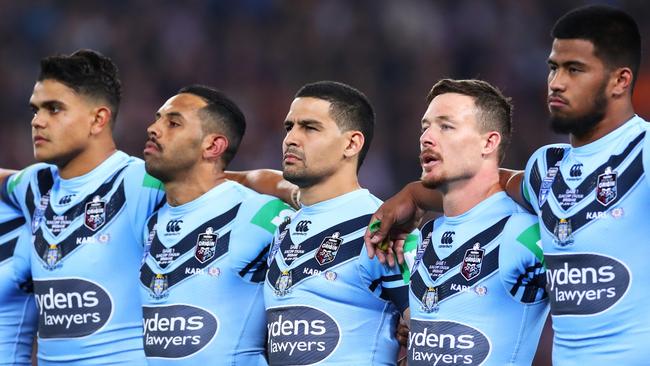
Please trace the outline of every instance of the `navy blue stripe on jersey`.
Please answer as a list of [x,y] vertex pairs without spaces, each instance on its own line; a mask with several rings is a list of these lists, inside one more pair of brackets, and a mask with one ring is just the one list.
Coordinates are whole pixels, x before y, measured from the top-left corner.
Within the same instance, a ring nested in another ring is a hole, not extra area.
[[383,287],[380,296],[383,300],[392,302],[396,307],[401,314],[409,307],[408,286],[399,286],[394,288]]
[[227,253],[229,248],[230,231],[218,239],[214,255],[209,259],[202,263],[194,256],[189,258],[173,270],[165,274],[152,270],[148,263],[143,264],[141,270],[140,281],[145,287],[150,288],[152,281],[157,275],[161,275],[165,276],[167,283],[169,289],[180,283],[191,276],[192,276],[202,272],[197,270],[206,268]]
[[[433,287],[437,290],[438,298],[438,302],[442,302],[447,298],[463,291],[464,286],[471,287],[483,279],[488,277],[497,271],[499,263],[498,259],[500,246],[499,245],[483,258],[481,265],[480,274],[476,277],[468,281],[460,274],[460,267],[457,267],[453,270],[458,273],[441,283]],[[411,277],[411,281],[410,290],[420,302],[429,287],[424,281],[418,270]]]
[[[300,245],[304,252],[303,256],[318,248],[321,244],[324,237],[331,235],[335,232],[338,232],[340,237],[342,237],[365,228],[368,224],[372,215],[364,215],[347,221],[328,228],[319,233],[314,235],[300,243]],[[280,246],[280,250],[282,253],[290,248],[294,244],[291,238],[291,235],[286,235]],[[285,256],[284,260],[287,265],[291,265],[292,262],[300,257],[293,259],[287,259]]]
[[[235,218],[242,203],[237,204],[224,213],[211,219],[195,229],[177,242],[173,247],[174,252],[178,253],[178,257],[182,257],[187,252],[196,248],[198,236],[206,232],[208,228],[212,228],[213,231],[216,232],[233,221]],[[166,261],[161,263],[156,260],[162,254],[163,250],[167,249],[160,240],[157,232],[149,248],[149,254],[157,263],[160,268],[163,269],[167,268],[174,261]],[[151,231],[153,226],[151,223],[157,220],[157,214],[150,222],[149,232]]]
[[254,282],[263,282],[265,275],[267,269],[268,269],[265,258],[269,250],[269,245],[267,245],[256,257],[239,272],[239,276],[243,277],[249,273],[254,268],[252,277]]
[[3,235],[12,231],[22,226],[26,221],[23,217],[19,217],[12,220],[4,222],[0,224],[0,235]]
[[[59,245],[61,256],[61,260],[82,245],[83,241],[77,240],[85,238],[95,236],[95,231],[82,224],[81,226],[68,235],[58,243],[51,243]],[[121,182],[118,188],[105,205],[105,222],[103,226],[108,226],[121,210],[126,202],[124,187],[124,182]],[[49,244],[43,235],[42,228],[39,228],[34,234],[34,244],[36,252],[40,255],[42,261],[47,252]]]
[[[291,284],[286,289],[295,286],[304,280],[311,277],[316,273],[322,272],[344,263],[359,256],[364,245],[363,236],[349,242],[343,242],[336,255],[333,261],[323,265],[319,264],[315,257],[293,268],[287,270],[292,278]],[[273,260],[268,272],[267,279],[270,285],[275,288],[275,285],[282,272],[278,265],[277,260]],[[365,223],[366,225],[371,215],[368,215]]]
[[[524,291],[520,300],[525,303],[531,303],[547,297],[547,294],[545,290],[546,282],[546,278],[545,273],[539,273],[543,268],[542,263],[537,263],[533,266],[527,267],[524,273],[519,276],[515,285],[511,288],[510,292],[513,297],[517,294],[520,288],[524,285]],[[543,292],[541,297],[538,295],[541,289]]]
[[16,238],[13,239],[5,243],[0,244],[0,264],[6,260],[12,257],[18,240],[17,236]]
[[[555,166],[563,159],[565,150],[562,148],[556,147],[547,149],[545,157],[546,159],[546,164],[547,170],[551,167]],[[541,188],[541,183],[543,178],[545,178],[541,174],[540,167],[537,160],[535,161],[533,171],[530,179],[530,183],[535,193],[539,196],[539,192]]]
[[399,280],[403,280],[403,276],[400,274],[396,275],[386,276],[381,276],[381,277],[373,281],[372,282],[369,286],[370,291],[374,291],[377,287],[380,284],[384,282],[391,282]]
[[44,196],[49,192],[52,187],[54,183],[52,173],[50,168],[45,168],[40,170],[36,173],[37,175],[37,180],[40,196]]
[[[607,206],[612,207],[626,195],[641,179],[644,176],[642,151],[640,151],[624,172],[618,174],[616,181],[617,191],[617,196]],[[586,215],[591,212],[600,212],[607,208],[598,202],[594,196],[593,201],[582,209],[570,216],[563,219],[570,220],[572,230],[574,234],[581,228],[598,217]],[[559,220],[547,202],[542,207],[542,222],[549,232],[553,232]]]
[[[596,187],[598,176],[608,167],[616,167],[620,165],[637,146],[641,144],[645,135],[645,131],[635,138],[620,154],[611,156],[608,160],[593,171],[589,176],[585,177],[579,185],[575,189],[576,192],[592,192]],[[561,201],[560,196],[566,193],[570,189],[565,181],[561,171],[558,171],[554,184],[552,186],[552,191],[559,203]],[[575,204],[578,204],[588,196],[586,194],[582,197],[576,197]]]
[[[432,280],[434,281],[451,269],[455,267],[463,261],[466,251],[472,248],[477,242],[482,246],[484,246],[491,242],[501,234],[510,216],[508,216],[503,218],[488,228],[468,240],[460,246],[451,254],[443,260],[449,269],[449,270],[434,274],[430,274]],[[434,248],[435,244],[431,243],[426,247],[423,257],[422,263],[430,264],[435,263],[441,260],[438,256]],[[429,234],[423,229],[422,236],[425,237]],[[428,227],[433,229],[433,224]]]

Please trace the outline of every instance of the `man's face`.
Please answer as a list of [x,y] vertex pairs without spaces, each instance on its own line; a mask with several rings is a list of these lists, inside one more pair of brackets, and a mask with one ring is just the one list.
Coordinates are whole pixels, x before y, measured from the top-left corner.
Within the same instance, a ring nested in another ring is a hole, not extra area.
[[148,137],[144,151],[145,166],[148,173],[164,182],[168,182],[178,178],[195,166],[202,158],[202,148],[203,132],[198,111],[208,104],[196,95],[184,93],[176,95],[166,101],[156,114],[156,119],[147,129]]
[[422,174],[421,179],[424,185],[431,188],[445,188],[451,183],[472,177],[478,170],[481,164],[483,137],[478,128],[476,117],[477,111],[473,98],[468,96],[455,93],[449,93],[436,96],[429,105],[422,119],[422,134],[420,138],[420,142]]
[[31,124],[35,160],[62,166],[81,154],[88,148],[91,126],[95,119],[96,105],[86,97],[78,94],[72,89],[61,83],[52,79],[46,79],[36,83],[30,101],[30,105],[34,113]]
[[570,133],[576,136],[581,137],[590,132],[604,117],[608,106],[607,89],[609,78],[609,73],[605,65],[594,53],[594,46],[592,42],[580,39],[555,39],[552,48],[548,61],[549,66],[548,85],[548,108],[550,113],[551,125],[554,131],[560,133]]
[[333,175],[340,166],[344,158],[344,150],[347,143],[347,139],[329,113],[331,103],[325,100],[308,97],[301,97],[294,100],[284,123],[286,134],[283,144],[283,158],[282,162],[284,178],[300,187],[310,187]]

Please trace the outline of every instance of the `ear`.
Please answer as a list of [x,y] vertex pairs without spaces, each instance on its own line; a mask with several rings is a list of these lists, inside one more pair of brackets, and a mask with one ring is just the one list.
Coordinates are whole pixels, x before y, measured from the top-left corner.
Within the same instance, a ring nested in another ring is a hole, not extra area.
[[628,90],[630,90],[633,78],[633,74],[630,68],[624,67],[616,69],[613,73],[613,82],[614,84],[611,92],[613,97],[617,98],[627,93]]
[[489,131],[482,136],[484,136],[482,150],[482,155],[487,156],[491,154],[496,154],[498,150],[501,140],[501,136],[499,132],[495,131]]
[[359,131],[347,131],[346,133],[347,137],[346,141],[348,145],[346,145],[343,153],[345,158],[349,158],[359,154],[365,142],[364,135]]
[[97,135],[101,133],[104,129],[110,128],[110,123],[112,116],[112,111],[107,107],[103,106],[99,107],[93,111],[94,113],[90,131],[91,135]]
[[229,144],[228,140],[225,136],[220,134],[213,133],[207,135],[203,138],[202,147],[202,157],[207,160],[217,160],[224,154],[227,149]]

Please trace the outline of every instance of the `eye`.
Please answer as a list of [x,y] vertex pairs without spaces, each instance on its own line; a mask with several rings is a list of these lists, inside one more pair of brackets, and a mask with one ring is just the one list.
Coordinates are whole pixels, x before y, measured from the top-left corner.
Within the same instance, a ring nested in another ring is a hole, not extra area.
[[573,74],[581,72],[582,70],[579,69],[579,68],[572,66],[568,68],[569,73]]
[[169,126],[172,128],[179,127],[180,125],[180,123],[178,123],[172,120],[169,121]]
[[51,105],[47,107],[48,112],[51,114],[56,114],[60,112],[61,110],[60,106],[56,105]]
[[284,126],[285,131],[289,132],[292,129],[293,125],[294,124],[289,123],[285,123]]
[[448,124],[444,123],[440,125],[440,129],[444,131],[447,130],[452,130],[453,128],[454,127]]

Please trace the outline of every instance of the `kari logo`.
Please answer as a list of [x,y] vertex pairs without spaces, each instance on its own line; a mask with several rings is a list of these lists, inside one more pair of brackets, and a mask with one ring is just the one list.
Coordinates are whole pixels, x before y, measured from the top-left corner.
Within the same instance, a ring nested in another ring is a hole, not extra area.
[[34,280],[34,292],[39,315],[39,322],[38,333],[40,338],[77,338],[87,336],[100,330],[109,320],[113,312],[111,296],[96,283],[81,279],[71,278],[70,279]]
[[181,358],[190,356],[202,350],[208,345],[218,332],[218,319],[211,313],[204,309],[188,305],[177,304],[175,305],[151,307],[143,306],[144,347],[147,357],[160,358]]
[[628,266],[614,258],[592,253],[577,253],[567,255],[545,254],[545,259],[548,267],[546,272],[547,288],[551,305],[551,312],[554,316],[569,315],[593,315],[607,310],[615,305],[625,294],[629,288],[631,275]]
[[267,309],[266,313],[268,333],[267,348],[270,364],[281,366],[287,365],[311,365],[327,359],[335,350],[339,344],[341,333],[340,328],[333,318],[321,310],[306,306],[291,306]]
[[477,329],[464,324],[451,321],[426,321],[412,318],[408,344],[408,365],[413,366],[446,365],[479,365],[486,360],[491,350],[491,343],[484,333]]

